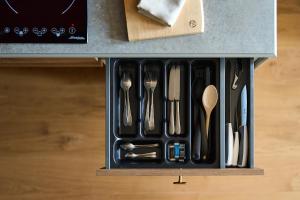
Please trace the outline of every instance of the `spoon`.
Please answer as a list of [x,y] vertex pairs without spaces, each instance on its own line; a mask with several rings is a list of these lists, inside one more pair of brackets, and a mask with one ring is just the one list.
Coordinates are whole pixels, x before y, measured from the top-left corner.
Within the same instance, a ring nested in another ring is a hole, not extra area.
[[129,92],[130,89],[132,85],[131,79],[124,73],[121,81],[120,85],[124,92],[124,107],[123,118],[124,126],[132,126],[132,117],[130,105]]
[[202,100],[203,106],[205,110],[206,114],[206,135],[208,139],[208,131],[210,122],[210,118],[212,110],[214,109],[217,103],[218,99],[218,92],[215,86],[214,85],[210,85],[206,87],[203,93]]
[[143,144],[139,145],[130,143],[126,143],[119,146],[121,147],[121,148],[125,150],[129,150],[129,151],[133,150],[137,148],[148,148],[155,147],[159,147],[159,144],[158,143],[150,144]]
[[138,158],[157,158],[157,156],[156,152],[145,153],[141,154],[137,154],[132,152],[129,152],[124,155],[126,156],[124,157],[133,159]]
[[[210,122],[210,118],[211,114],[217,103],[218,99],[218,92],[215,86],[214,85],[210,85],[206,87],[203,93],[202,99],[202,103],[206,113],[206,139],[208,139],[208,133]],[[206,156],[202,158],[205,159],[206,159]]]

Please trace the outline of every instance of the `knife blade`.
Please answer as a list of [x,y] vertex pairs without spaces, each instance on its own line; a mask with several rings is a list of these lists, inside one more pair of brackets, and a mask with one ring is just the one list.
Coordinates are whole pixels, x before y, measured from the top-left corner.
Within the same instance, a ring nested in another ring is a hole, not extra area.
[[242,90],[241,95],[240,111],[241,125],[239,129],[240,137],[240,143],[238,161],[238,167],[246,167],[247,163],[248,155],[248,138],[247,119],[247,89],[246,85],[245,85]]
[[169,102],[170,100],[170,104],[169,127],[169,133],[170,135],[174,135],[175,131],[174,124],[174,109],[175,91],[175,82],[174,84],[175,78],[175,68],[173,65],[170,70],[169,77],[168,97]]
[[175,126],[175,132],[177,135],[181,134],[181,130],[180,117],[180,72],[180,66],[178,66],[176,67],[175,76],[175,83],[173,84],[176,84],[175,89],[175,95],[176,109]]

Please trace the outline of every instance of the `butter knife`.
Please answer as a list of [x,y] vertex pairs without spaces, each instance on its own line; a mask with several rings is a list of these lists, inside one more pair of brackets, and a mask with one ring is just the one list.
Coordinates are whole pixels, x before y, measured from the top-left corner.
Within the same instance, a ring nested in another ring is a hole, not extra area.
[[175,84],[176,84],[175,91],[175,95],[176,109],[175,126],[175,132],[178,136],[179,135],[181,134],[181,130],[180,115],[180,66],[178,66],[176,67]]
[[169,133],[170,135],[174,135],[175,131],[174,122],[174,109],[175,91],[175,67],[173,66],[170,70],[169,78],[168,95],[168,100],[170,101],[170,105],[169,126]]

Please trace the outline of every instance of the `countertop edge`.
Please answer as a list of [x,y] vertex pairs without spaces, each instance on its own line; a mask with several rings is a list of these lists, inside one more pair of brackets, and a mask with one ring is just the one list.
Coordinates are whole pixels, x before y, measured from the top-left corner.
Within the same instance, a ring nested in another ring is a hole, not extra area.
[[153,53],[145,54],[125,54],[119,53],[121,54],[115,53],[102,54],[94,53],[96,54],[91,53],[83,54],[61,54],[57,53],[37,54],[33,53],[11,54],[0,53],[0,58],[39,58],[43,57],[48,58],[76,58],[96,58],[94,57],[103,58],[125,58],[129,57],[144,58],[222,58],[222,57],[226,58],[235,57],[235,58],[239,57],[252,58],[252,57],[257,58],[272,58],[277,56],[277,52],[273,52],[269,53],[235,53],[225,53],[215,54],[211,53],[203,54],[191,54],[189,53],[185,54],[181,53],[171,54],[157,54]]

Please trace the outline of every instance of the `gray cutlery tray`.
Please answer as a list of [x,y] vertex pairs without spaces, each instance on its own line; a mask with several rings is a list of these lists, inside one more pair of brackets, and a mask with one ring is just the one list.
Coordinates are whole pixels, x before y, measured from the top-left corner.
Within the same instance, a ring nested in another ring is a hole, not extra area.
[[[223,58],[198,59],[176,58],[113,58],[107,59],[106,78],[106,169],[123,168],[225,168],[225,116],[226,108],[225,97],[226,93],[225,88],[225,68],[230,66],[226,66],[226,60]],[[193,110],[192,85],[194,77],[198,72],[206,67],[210,69],[210,83],[216,86],[219,93],[219,99],[216,107],[212,115],[211,122],[209,143],[210,143],[209,161],[197,161],[192,158],[193,124]],[[168,94],[168,83],[170,67],[174,64],[179,64],[181,69],[181,89],[180,116],[183,135],[177,136],[170,136],[168,133],[169,109]],[[245,58],[242,61],[245,72],[241,80],[249,86],[248,95],[249,102],[248,111],[249,147],[249,152],[248,167],[253,168],[254,164],[253,112],[253,72],[254,68],[253,59]],[[144,87],[144,73],[149,70],[156,72],[158,83],[156,88],[154,97],[155,111],[155,130],[148,132],[144,130],[144,118],[146,93]],[[133,120],[133,127],[124,127],[122,122],[123,104],[123,93],[120,87],[121,74],[125,71],[129,74],[132,81],[132,86],[130,90],[130,97]],[[137,149],[132,152],[137,153],[142,153],[155,151],[159,158],[152,160],[147,159],[143,160],[128,160],[124,159],[125,151],[120,148],[120,145],[127,142],[138,144],[148,144],[157,143],[161,145],[157,148],[153,149]],[[179,142],[186,144],[186,158],[184,163],[168,161],[168,143]]]

